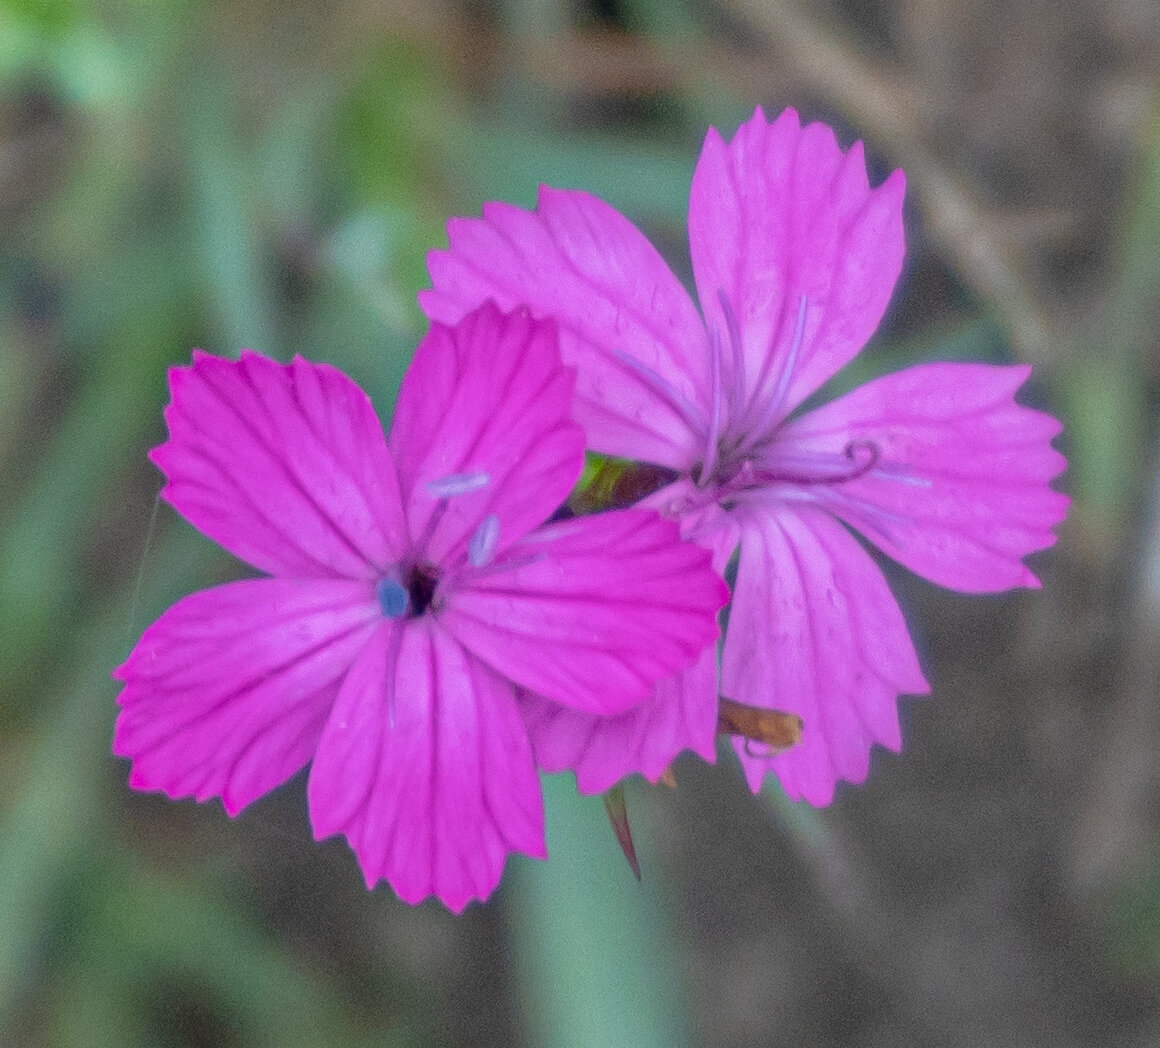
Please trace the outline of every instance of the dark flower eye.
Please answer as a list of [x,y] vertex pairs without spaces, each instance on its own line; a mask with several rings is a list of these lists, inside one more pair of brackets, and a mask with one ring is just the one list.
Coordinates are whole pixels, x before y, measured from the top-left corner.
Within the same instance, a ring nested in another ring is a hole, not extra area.
[[438,571],[431,565],[418,565],[410,571],[406,580],[409,597],[411,615],[415,617],[423,615],[429,608],[434,597],[439,577]]

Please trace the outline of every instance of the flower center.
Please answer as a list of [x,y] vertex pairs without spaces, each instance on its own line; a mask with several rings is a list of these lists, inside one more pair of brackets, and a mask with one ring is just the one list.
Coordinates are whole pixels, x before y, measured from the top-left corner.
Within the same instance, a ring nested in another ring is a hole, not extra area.
[[435,498],[436,504],[427,520],[420,538],[412,547],[407,560],[394,568],[376,583],[375,593],[383,616],[393,620],[421,617],[432,607],[441,580],[452,587],[464,567],[463,559],[474,569],[486,569],[494,559],[500,536],[500,519],[493,513],[485,515],[469,538],[464,557],[456,557],[440,566],[424,559],[424,554],[444,517],[450,500],[482,490],[490,484],[490,475],[482,471],[449,474],[427,482],[425,486],[427,493]]
[[401,576],[389,575],[381,579],[376,586],[376,597],[384,616],[394,620],[419,617],[429,609],[433,601],[440,576],[436,568],[429,564],[419,564],[406,569]]
[[739,449],[719,447],[712,475],[707,473],[703,463],[691,471],[691,478],[705,496],[725,505],[747,491],[781,485],[798,488],[833,487],[856,480],[868,474],[878,466],[881,456],[880,446],[874,440],[861,439],[849,441],[840,452],[780,457],[767,451],[759,455],[750,455]]
[[[758,373],[746,382],[746,356],[740,324],[730,301],[722,288],[717,295],[724,322],[725,332],[713,331],[710,362],[711,408],[703,472],[705,477],[714,475],[719,460],[736,462],[751,456],[763,446],[768,444],[793,405],[787,403],[790,384],[796,370],[805,335],[809,303],[805,295],[800,296],[791,338],[783,356],[772,344],[764,354]],[[775,364],[779,370],[775,380],[770,376]]]
[[710,376],[711,407],[703,460],[689,472],[701,503],[713,500],[724,503],[749,490],[781,485],[802,488],[840,485],[863,477],[878,466],[882,453],[876,441],[864,439],[849,440],[839,451],[793,452],[778,446],[778,432],[794,405],[787,399],[805,339],[810,302],[804,294],[799,298],[791,336],[781,352],[771,345],[763,357],[758,374],[746,383],[746,359],[740,324],[727,294],[717,289],[725,331],[712,331],[711,371]]

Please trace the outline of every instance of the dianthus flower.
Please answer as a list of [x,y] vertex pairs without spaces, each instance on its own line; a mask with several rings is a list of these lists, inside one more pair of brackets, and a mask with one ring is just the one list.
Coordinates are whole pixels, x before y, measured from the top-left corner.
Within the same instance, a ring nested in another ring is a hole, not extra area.
[[364,393],[337,369],[301,360],[285,366],[249,351],[236,361],[195,353],[192,366],[170,371],[169,439],[151,455],[168,480],[162,494],[186,519],[235,555],[271,577],[234,582],[185,597],[149,627],[115,676],[123,682],[113,750],[132,759],[131,786],[201,800],[217,796],[232,816],[310,763],[308,802],[315,837],[345,834],[370,886],[384,878],[406,902],[434,895],[455,911],[496,887],[508,852],[545,855],[542,799],[525,722],[516,699],[612,718],[651,696],[657,681],[690,666],[717,635],[715,616],[727,595],[704,550],[680,539],[678,526],[651,511],[629,510],[544,525],[572,489],[583,464],[583,433],[571,419],[574,374],[560,362],[554,325],[487,305],[451,328],[433,324],[402,383],[389,440]]
[[873,742],[900,749],[897,696],[928,692],[904,619],[882,573],[847,525],[921,577],[962,592],[987,592],[1038,584],[1022,557],[1051,544],[1068,500],[1047,486],[1065,464],[1050,444],[1059,422],[1013,400],[1029,368],[930,363],[877,379],[813,411],[801,405],[859,352],[879,323],[899,274],[904,253],[901,170],[871,189],[860,143],[844,153],[824,124],[802,125],[791,109],[770,124],[759,108],[729,144],[710,129],[692,180],[688,220],[692,267],[700,310],[647,239],[615,209],[586,193],[542,187],[534,213],[498,202],[485,206],[482,217],[449,222],[449,249],[428,255],[433,287],[419,298],[429,318],[450,322],[485,298],[558,320],[563,358],[578,369],[576,416],[594,450],[666,467],[675,478],[650,501],[681,521],[683,533],[710,549],[719,569],[740,549],[722,665],[721,693],[735,702],[799,714],[805,726],[800,745],[776,755],[735,743],[752,790],[772,766],[790,796],[828,804],[838,780],[863,781]]

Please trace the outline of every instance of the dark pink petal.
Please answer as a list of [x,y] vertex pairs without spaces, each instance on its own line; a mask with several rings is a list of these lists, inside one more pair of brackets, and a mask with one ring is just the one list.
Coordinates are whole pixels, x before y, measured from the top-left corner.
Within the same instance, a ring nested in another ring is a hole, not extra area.
[[682,751],[691,750],[710,763],[714,760],[718,702],[715,646],[709,646],[690,670],[659,682],[652,696],[636,707],[618,715],[604,717],[571,709],[530,693],[520,692],[520,708],[528,729],[537,766],[548,772],[574,771],[580,791],[590,794],[603,792],[630,774],[639,773],[654,783]]
[[577,367],[576,414],[593,449],[682,469],[691,466],[703,452],[710,399],[708,347],[703,323],[687,292],[646,238],[622,214],[588,193],[541,188],[535,213],[499,202],[485,205],[481,219],[455,219],[448,223],[449,249],[428,254],[433,289],[419,293],[420,305],[431,319],[451,324],[489,298],[506,310],[525,303],[537,317],[554,317],[560,328],[560,344],[565,363]]
[[[422,546],[422,553],[431,563],[443,563],[462,553],[487,517],[494,515],[498,524],[494,555],[543,522],[561,505],[577,480],[583,465],[584,435],[571,416],[574,373],[561,365],[555,327],[550,321],[536,321],[524,310],[506,316],[489,303],[465,317],[452,329],[436,323],[420,343],[400,389],[389,444],[396,463],[412,535]],[[458,486],[465,489],[462,493],[446,495]]]
[[871,746],[875,742],[897,751],[901,744],[896,705],[898,695],[928,692],[902,614],[876,564],[843,527],[822,510],[746,507],[737,512],[742,529],[741,552],[722,664],[722,693],[737,702],[799,714],[804,724],[802,742],[780,756],[749,755],[743,741],[736,745],[751,788],[757,792],[767,771],[775,771],[790,797],[823,806],[831,800],[837,780],[859,783],[866,777]]
[[247,351],[237,362],[195,352],[192,367],[170,369],[171,402],[164,413],[171,437],[150,455],[168,479],[162,494],[192,524],[240,558],[268,573],[301,577],[333,576],[368,577],[397,558],[405,543],[397,483],[382,430],[368,397],[348,378],[331,367],[300,359],[287,366]]
[[811,487],[818,500],[911,570],[939,584],[969,593],[1039,585],[1021,558],[1055,543],[1053,528],[1063,520],[1070,500],[1047,485],[1065,466],[1065,458],[1049,444],[1062,428],[1055,418],[1015,403],[1014,394],[1029,375],[1030,367],[997,367],[978,364],[930,364],[882,377],[789,424],[769,458],[770,464],[842,460],[842,448],[863,441],[877,449],[877,465],[864,475],[844,483]]
[[473,577],[465,575],[438,614],[443,624],[466,648],[521,687],[578,710],[604,715],[622,712],[648,698],[659,681],[691,666],[717,636],[716,615],[728,595],[705,550],[680,540],[677,525],[650,512],[626,511],[583,517],[542,528],[509,550],[507,561]]
[[114,737],[114,752],[133,761],[129,782],[134,789],[164,792],[174,798],[191,796],[200,801],[219,795],[231,816],[287,779],[310,761],[342,680],[381,617],[370,584],[352,581],[259,579],[236,582],[188,596],[170,608],[147,629],[125,663],[113,675],[124,683]]
[[[727,300],[740,333],[744,359],[743,396],[730,399],[750,403],[751,422],[767,411],[776,423],[859,352],[879,323],[900,270],[904,249],[901,209],[905,176],[898,170],[878,189],[870,190],[860,142],[843,154],[830,128],[816,123],[801,127],[796,111],[786,110],[771,125],[759,108],[727,144],[715,129],[709,130],[692,182],[689,223],[690,247],[697,288],[708,327],[721,338],[724,389],[731,390],[736,379],[730,335],[731,325],[720,298]],[[794,346],[803,299],[805,303],[803,338],[795,351]]]
[[510,686],[474,659],[427,618],[403,624],[382,623],[346,678],[323,734],[310,774],[308,797],[316,839],[343,832],[358,858],[369,888],[383,878],[409,904],[433,894],[458,913],[472,898],[485,899],[497,885],[509,852],[545,857],[542,799],[527,737]]

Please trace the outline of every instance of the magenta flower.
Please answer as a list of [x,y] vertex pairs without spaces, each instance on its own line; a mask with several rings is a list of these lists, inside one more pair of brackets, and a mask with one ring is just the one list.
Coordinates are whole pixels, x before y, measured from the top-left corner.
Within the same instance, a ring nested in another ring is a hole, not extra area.
[[573,487],[582,466],[582,432],[571,419],[574,374],[560,363],[554,325],[487,305],[450,329],[435,324],[420,345],[400,391],[390,439],[386,440],[368,398],[338,370],[299,359],[286,366],[249,352],[236,362],[195,353],[193,365],[170,371],[169,440],[151,454],[168,481],[162,494],[191,524],[270,577],[235,582],[185,597],[151,625],[115,676],[123,683],[113,750],[132,759],[131,786],[204,800],[216,796],[233,815],[312,761],[307,795],[315,837],[345,834],[370,886],[384,878],[406,902],[435,895],[454,911],[492,892],[509,852],[545,855],[542,799],[520,701],[612,718],[651,696],[658,680],[690,666],[713,641],[725,591],[704,550],[680,540],[677,526],[650,511],[632,510],[542,526]]
[[799,412],[802,403],[857,354],[875,330],[890,297],[904,257],[901,171],[871,190],[860,144],[844,153],[823,124],[802,125],[791,109],[769,124],[759,108],[729,144],[710,130],[692,181],[689,222],[690,249],[700,311],[653,247],[622,215],[587,193],[542,188],[535,213],[493,202],[480,218],[449,223],[449,249],[428,256],[433,285],[420,299],[430,318],[449,322],[487,298],[558,320],[563,358],[578,369],[576,416],[595,450],[667,466],[677,478],[652,499],[723,565],[741,548],[722,665],[721,692],[737,702],[799,714],[805,723],[802,744],[776,757],[736,746],[752,790],[772,767],[791,797],[828,804],[837,780],[863,781],[873,742],[900,749],[897,696],[928,692],[905,622],[881,572],[847,525],[917,574],[949,588],[977,593],[1038,584],[1022,558],[1051,544],[1069,500],[1047,486],[1065,464],[1049,443],[1061,428],[1054,419],[1014,402],[1029,369],[948,363],[920,366],[873,381],[817,410]]

